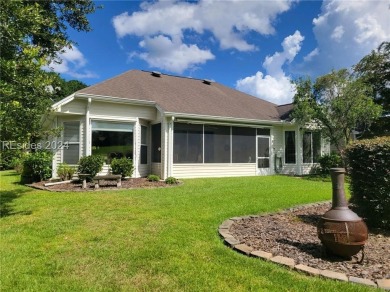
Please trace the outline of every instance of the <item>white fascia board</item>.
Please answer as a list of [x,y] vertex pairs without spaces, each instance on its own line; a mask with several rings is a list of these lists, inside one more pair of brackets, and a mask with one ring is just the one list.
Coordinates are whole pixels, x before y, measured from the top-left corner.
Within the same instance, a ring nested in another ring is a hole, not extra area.
[[55,103],[51,106],[54,110],[57,110],[61,108],[61,106],[66,104],[70,102],[75,99],[75,94],[71,94],[70,96],[66,97],[59,101]]
[[137,105],[150,106],[154,106],[157,104],[153,101],[148,101],[142,100],[132,99],[117,97],[100,95],[86,94],[76,94],[75,97],[78,98],[91,98],[92,101],[99,101],[108,102],[121,103]]
[[278,121],[266,120],[262,120],[250,119],[230,117],[213,116],[193,114],[179,113],[170,112],[166,112],[165,111],[164,116],[169,117],[175,117],[175,119],[185,119],[197,121],[212,121],[228,123],[232,124],[236,123],[237,124],[254,124],[252,125],[260,124],[279,125],[292,124],[291,122],[287,122],[282,120]]

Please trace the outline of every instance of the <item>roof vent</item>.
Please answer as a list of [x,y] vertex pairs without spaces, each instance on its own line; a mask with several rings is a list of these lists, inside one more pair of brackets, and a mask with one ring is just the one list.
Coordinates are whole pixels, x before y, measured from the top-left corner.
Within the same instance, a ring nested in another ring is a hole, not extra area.
[[157,77],[161,77],[161,72],[156,71],[152,71],[151,75],[152,73],[152,76]]
[[204,79],[203,82],[204,84],[211,85],[212,83],[212,81],[208,79]]

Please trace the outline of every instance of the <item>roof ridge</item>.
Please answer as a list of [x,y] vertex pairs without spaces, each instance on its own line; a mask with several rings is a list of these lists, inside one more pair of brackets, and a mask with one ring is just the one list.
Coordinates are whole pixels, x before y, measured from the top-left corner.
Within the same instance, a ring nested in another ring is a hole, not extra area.
[[[201,78],[191,77],[179,75],[170,74],[166,73],[158,72],[162,75],[165,75],[170,77],[174,77],[186,79],[193,80],[198,80],[200,81],[207,80],[207,78]],[[152,73],[155,71],[143,70],[139,70],[146,73]],[[212,80],[213,83],[219,83],[217,82]],[[136,71],[138,71],[137,69]]]

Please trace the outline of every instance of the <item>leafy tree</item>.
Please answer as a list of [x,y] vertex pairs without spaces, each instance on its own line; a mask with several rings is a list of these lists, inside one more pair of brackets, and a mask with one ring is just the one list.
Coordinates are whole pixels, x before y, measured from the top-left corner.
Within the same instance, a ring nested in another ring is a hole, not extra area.
[[52,98],[54,102],[58,101],[72,94],[77,91],[82,89],[88,86],[88,85],[78,80],[71,80],[67,81],[61,77],[60,78],[60,74],[53,72],[48,73],[56,76],[54,76],[54,82],[51,84],[53,89],[53,94]]
[[365,133],[366,137],[386,135],[390,135],[390,42],[383,42],[380,46],[362,59],[358,64],[354,66],[354,71],[365,83],[373,88],[373,93],[372,97],[376,103],[383,106],[383,115],[379,120],[375,121],[369,131]]
[[95,11],[95,4],[90,0],[66,0],[14,1],[0,0],[1,7],[0,14],[0,42],[1,46],[0,69],[2,74],[0,82],[0,108],[1,140],[11,140],[25,143],[39,138],[48,133],[42,130],[42,123],[41,119],[44,114],[48,113],[52,98],[56,93],[52,84],[58,82],[58,76],[45,72],[42,68],[50,63],[62,49],[72,44],[66,32],[68,26],[78,31],[89,31],[90,27],[86,15]]
[[297,92],[294,98],[294,109],[292,117],[302,126],[313,121],[322,127],[323,135],[331,140],[329,141],[336,146],[340,152],[345,145],[349,145],[351,138],[351,132],[357,127],[369,126],[372,121],[379,117],[381,113],[381,106],[375,104],[371,98],[371,88],[364,83],[361,79],[357,79],[345,69],[341,69],[320,77],[314,83],[309,79],[301,79],[296,82]]

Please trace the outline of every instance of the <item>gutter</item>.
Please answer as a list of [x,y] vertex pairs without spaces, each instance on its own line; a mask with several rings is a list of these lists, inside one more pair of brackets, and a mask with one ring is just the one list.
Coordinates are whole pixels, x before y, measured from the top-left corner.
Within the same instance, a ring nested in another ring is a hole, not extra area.
[[245,125],[245,124],[256,125],[278,125],[293,124],[292,122],[283,120],[276,121],[272,120],[262,120],[250,119],[230,117],[212,116],[207,115],[189,114],[170,112],[164,112],[165,117],[175,117],[175,120],[179,122],[200,123],[204,123],[205,121],[216,122],[222,124],[230,125],[234,123]]

